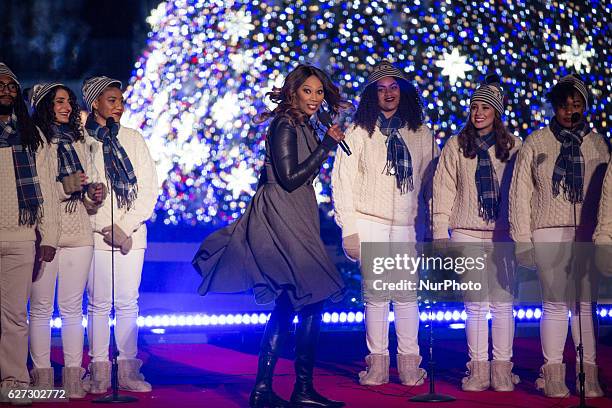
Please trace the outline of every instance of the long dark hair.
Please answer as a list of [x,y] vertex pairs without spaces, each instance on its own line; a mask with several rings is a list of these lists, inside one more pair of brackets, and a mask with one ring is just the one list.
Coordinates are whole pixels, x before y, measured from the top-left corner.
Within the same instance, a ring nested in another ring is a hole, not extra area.
[[[397,114],[408,127],[410,130],[415,131],[423,124],[424,119],[423,106],[416,87],[409,82],[399,78],[395,78],[400,88],[400,102],[397,110]],[[380,111],[378,103],[378,91],[375,83],[366,87],[361,96],[360,102],[354,116],[353,121],[355,125],[361,127],[367,131],[369,136],[372,137]]]
[[[498,112],[495,112],[495,117],[493,125],[493,129],[495,133],[495,152],[496,158],[503,162],[507,161],[510,155],[510,151],[514,147],[515,143],[514,139],[505,126]],[[476,156],[477,149],[475,140],[479,137],[476,129],[471,120],[471,115],[466,124],[461,130],[458,135],[458,139],[459,147],[465,158],[474,159]]]
[[278,104],[274,110],[262,112],[255,117],[255,123],[261,123],[272,117],[283,115],[287,116],[295,124],[301,123],[308,119],[307,115],[298,108],[296,102],[296,95],[299,88],[309,77],[314,76],[320,80],[323,86],[324,92],[324,97],[330,109],[331,113],[337,113],[350,106],[349,102],[342,98],[339,89],[331,80],[326,73],[320,69],[313,66],[300,64],[288,74],[281,88],[275,88],[265,95],[273,102]]
[[34,122],[41,130],[45,136],[48,142],[50,142],[54,134],[52,127],[55,123],[54,103],[54,99],[59,89],[63,89],[68,93],[70,105],[72,109],[69,117],[69,121],[68,125],[75,134],[75,141],[80,141],[85,140],[81,126],[80,111],[75,93],[67,87],[61,86],[55,87],[44,96],[34,109],[32,117]]
[[21,85],[20,84],[17,95],[14,99],[13,111],[17,119],[17,130],[21,139],[22,146],[32,152],[36,152],[43,143],[43,141],[29,113],[25,100],[22,95]]

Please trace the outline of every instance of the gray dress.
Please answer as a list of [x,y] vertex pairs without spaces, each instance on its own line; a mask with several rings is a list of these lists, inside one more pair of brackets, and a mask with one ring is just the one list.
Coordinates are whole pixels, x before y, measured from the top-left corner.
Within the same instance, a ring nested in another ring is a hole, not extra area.
[[236,222],[209,235],[203,242],[192,263],[203,279],[199,289],[201,296],[210,292],[223,293],[243,292],[252,289],[257,303],[270,303],[285,290],[296,311],[307,305],[329,299],[336,301],[341,299],[344,289],[343,280],[327,254],[320,237],[320,225],[317,202],[312,182],[317,177],[322,163],[337,143],[328,135],[321,142],[308,123],[293,125],[286,116],[275,117],[269,128],[266,144],[267,149],[264,168],[261,174],[257,191],[243,214]]

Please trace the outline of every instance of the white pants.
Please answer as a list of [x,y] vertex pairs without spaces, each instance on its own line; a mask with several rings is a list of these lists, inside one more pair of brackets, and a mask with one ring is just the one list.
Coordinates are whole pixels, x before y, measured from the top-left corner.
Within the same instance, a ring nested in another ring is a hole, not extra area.
[[[127,255],[123,255],[118,251],[114,251],[115,261],[115,307],[116,315],[115,338],[119,355],[118,359],[136,359],[137,351],[138,325],[137,327],[139,289],[144,259],[144,249],[130,250]],[[109,315],[111,310],[112,290],[111,281],[112,277],[111,268],[111,251],[103,250],[95,250],[87,287],[89,303],[88,308],[88,326],[89,354],[93,361],[108,361],[110,336]]]
[[[568,332],[568,312],[572,310],[571,327],[573,342],[577,345],[580,339],[579,321],[576,315],[576,302],[569,301],[571,294],[566,292],[568,288],[572,290],[572,283],[568,284],[567,270],[571,260],[571,243],[574,238],[574,230],[572,226],[567,228],[552,228],[540,229],[533,232],[533,240],[535,244],[535,260],[538,270],[538,275],[543,292],[542,317],[540,325],[540,332],[544,362],[550,364],[559,364],[563,362],[563,354]],[[595,316],[592,310],[593,303],[589,301],[579,301],[582,324],[582,335],[585,363],[596,364],[596,325]],[[547,293],[559,293],[559,299],[547,295]],[[539,243],[556,243],[562,244],[537,245]]]
[[[389,354],[388,347],[389,319],[389,307],[390,301],[366,301],[365,309],[366,341],[368,349],[371,354]],[[403,302],[393,301],[396,334],[398,343],[398,354],[419,354],[418,337],[419,319],[418,305],[416,301]],[[357,219],[357,226],[360,242],[415,242],[415,229],[411,226],[393,226],[362,219]]]
[[28,339],[27,305],[32,283],[32,274],[34,263],[35,245],[34,241],[0,241],[0,376],[2,381],[12,379],[22,383],[29,384],[30,378],[27,367]]
[[83,296],[93,255],[93,246],[58,248],[53,261],[45,264],[44,268],[33,282],[30,303],[30,353],[34,368],[50,368],[50,338],[51,334],[50,321],[54,308],[55,290],[57,281],[57,299],[60,316],[62,320],[62,342],[65,367],[80,367],[82,363],[84,329],[82,325],[83,312],[82,308]]
[[[512,353],[515,324],[513,314],[513,305],[511,294],[502,294],[501,287],[513,282],[497,282],[497,267],[504,267],[496,262],[487,262],[488,268],[485,272],[487,276],[479,279],[486,287],[484,297],[478,301],[465,301],[465,307],[467,316],[466,325],[466,334],[470,361],[489,361],[489,327],[487,315],[490,311],[492,317],[491,332],[493,347],[493,360],[510,361],[512,357]],[[470,245],[470,251],[477,250],[477,243],[487,243],[486,248],[491,248],[492,240],[485,240],[455,231],[452,232],[451,239],[452,243],[475,243],[473,249]],[[497,248],[498,252],[504,250],[503,243]],[[473,254],[480,257],[484,254]],[[489,260],[491,254],[487,254]],[[511,249],[509,244],[507,249]]]

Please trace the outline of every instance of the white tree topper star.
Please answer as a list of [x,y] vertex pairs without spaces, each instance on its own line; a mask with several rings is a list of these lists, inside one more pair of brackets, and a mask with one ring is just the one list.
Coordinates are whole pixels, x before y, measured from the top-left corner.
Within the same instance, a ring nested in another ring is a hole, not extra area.
[[595,52],[594,49],[586,50],[587,44],[579,44],[577,39],[573,36],[571,46],[567,45],[562,45],[563,53],[558,56],[558,60],[564,60],[566,68],[573,67],[578,72],[582,72],[582,66],[584,66],[586,72],[590,72],[590,65],[588,61],[589,58],[594,56]]
[[437,67],[442,68],[442,75],[448,76],[450,84],[455,84],[459,78],[465,79],[465,72],[473,70],[473,66],[466,63],[468,57],[459,55],[458,49],[453,49],[451,53],[444,52],[442,59],[437,60],[435,64]]

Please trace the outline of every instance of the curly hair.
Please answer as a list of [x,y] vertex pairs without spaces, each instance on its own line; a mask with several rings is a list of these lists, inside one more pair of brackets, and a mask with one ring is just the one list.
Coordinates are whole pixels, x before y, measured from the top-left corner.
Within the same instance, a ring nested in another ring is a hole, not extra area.
[[564,107],[567,102],[568,97],[574,98],[578,97],[582,100],[586,107],[588,101],[585,100],[583,95],[574,87],[572,83],[564,82],[555,85],[546,95],[547,100],[552,106],[555,111],[560,107]]
[[323,85],[324,93],[324,97],[332,113],[338,113],[342,110],[350,106],[349,102],[342,98],[340,94],[340,90],[322,70],[313,66],[300,64],[288,74],[281,88],[275,88],[265,95],[273,102],[279,105],[271,111],[265,111],[259,114],[255,118],[255,123],[261,123],[273,117],[284,115],[288,117],[293,124],[302,123],[309,117],[297,107],[296,95],[299,88],[309,77],[314,76],[318,78]]
[[[398,115],[411,131],[415,131],[423,124],[424,118],[423,105],[417,89],[412,83],[398,78],[396,79],[400,87],[400,100],[397,112]],[[355,125],[361,127],[367,131],[369,136],[372,137],[380,111],[378,103],[378,91],[375,83],[367,87],[362,93],[359,105],[353,119]]]
[[[493,127],[495,134],[495,152],[496,158],[505,163],[509,159],[510,153],[515,144],[514,139],[505,126],[498,112],[496,112]],[[471,159],[475,158],[477,153],[476,140],[479,137],[476,129],[470,118],[465,126],[461,130],[458,135],[459,150],[463,153],[464,157]]]
[[54,110],[54,99],[59,89],[65,90],[69,96],[69,102],[72,110],[69,116],[69,121],[68,125],[74,132],[76,136],[75,141],[80,141],[84,140],[83,130],[81,126],[80,111],[75,93],[67,87],[63,86],[57,86],[50,91],[43,98],[34,109],[33,116],[34,123],[40,128],[48,142],[50,142],[54,133],[52,127],[56,122]]

